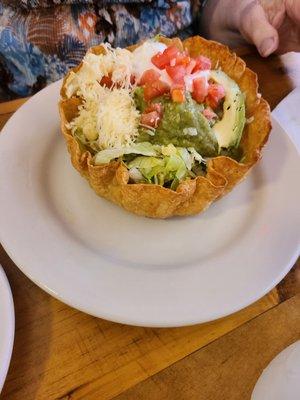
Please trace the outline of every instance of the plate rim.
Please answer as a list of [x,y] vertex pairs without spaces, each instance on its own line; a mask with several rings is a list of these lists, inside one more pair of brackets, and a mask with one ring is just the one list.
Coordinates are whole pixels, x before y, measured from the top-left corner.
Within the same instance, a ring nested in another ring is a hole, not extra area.
[[[3,284],[4,289],[6,293],[6,308],[8,311],[8,326],[7,331],[5,335],[8,339],[4,346],[8,349],[3,355],[3,359],[0,364],[0,394],[2,390],[7,376],[7,375],[11,359],[13,349],[15,333],[15,318],[14,303],[12,294],[8,279],[3,268],[0,263],[0,280]],[[2,307],[0,304],[0,312]]]
[[175,324],[171,323],[149,323],[148,321],[144,323],[140,321],[131,320],[128,318],[120,316],[112,316],[103,313],[99,314],[90,312],[86,307],[76,304],[77,305],[72,304],[66,299],[41,282],[37,280],[24,270],[22,266],[15,261],[15,257],[7,250],[5,245],[2,243],[5,250],[14,263],[21,271],[27,277],[40,288],[53,297],[67,305],[82,312],[95,317],[116,323],[124,324],[132,326],[151,328],[172,328],[197,325],[215,321],[234,314],[244,309],[253,304],[262,298],[274,288],[287,274],[292,268],[296,262],[299,256],[300,248],[297,249],[290,259],[289,263],[287,263],[286,267],[278,277],[271,282],[265,289],[251,299],[242,303],[240,301],[239,305],[234,308],[231,307],[232,311],[228,313],[228,311],[220,312],[208,319],[186,320]]
[[[275,377],[276,379],[276,374],[273,372],[280,370],[280,372],[287,372],[287,368],[290,368],[289,359],[284,357],[290,356],[296,348],[300,349],[300,339],[296,339],[296,340],[285,347],[282,350],[269,360],[267,365],[260,371],[260,375],[256,381],[251,394],[251,400],[263,400],[264,394],[262,398],[261,396],[264,391],[266,387],[266,382],[272,380],[273,382]],[[281,383],[281,389],[287,385]],[[280,360],[280,365],[278,365],[278,360]],[[291,382],[289,380],[289,388]],[[296,393],[293,389],[294,394]],[[295,382],[295,380],[292,381]],[[295,389],[295,387],[292,388]]]

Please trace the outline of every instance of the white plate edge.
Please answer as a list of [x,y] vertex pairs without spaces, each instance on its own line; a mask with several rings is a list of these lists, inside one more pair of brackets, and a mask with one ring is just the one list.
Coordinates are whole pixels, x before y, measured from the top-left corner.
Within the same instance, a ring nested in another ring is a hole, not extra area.
[[13,349],[15,334],[15,315],[13,298],[9,282],[5,273],[0,263],[0,278],[5,284],[10,312],[10,316],[11,318],[9,322],[8,333],[8,339],[9,337],[8,346],[8,350],[3,361],[1,361],[0,368],[0,395],[3,388],[7,375],[9,367]]

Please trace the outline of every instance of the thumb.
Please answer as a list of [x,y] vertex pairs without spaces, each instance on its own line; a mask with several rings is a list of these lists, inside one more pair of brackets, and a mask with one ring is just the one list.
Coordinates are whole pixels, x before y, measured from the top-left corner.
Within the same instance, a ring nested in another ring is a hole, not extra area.
[[258,1],[251,1],[242,11],[240,16],[239,25],[239,29],[241,33],[247,41],[254,44],[257,48],[262,57],[266,57],[276,50],[278,46],[279,42],[278,34],[276,30],[269,22],[263,8]]

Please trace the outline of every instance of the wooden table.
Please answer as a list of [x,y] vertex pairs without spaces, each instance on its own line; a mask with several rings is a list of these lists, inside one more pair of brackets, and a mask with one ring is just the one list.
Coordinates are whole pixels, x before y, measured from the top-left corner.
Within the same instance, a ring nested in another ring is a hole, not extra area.
[[[1,398],[6,400],[59,399],[74,399],[97,400],[107,399],[130,400],[177,400],[249,400],[254,385],[262,370],[277,353],[300,337],[300,262],[296,265],[279,285],[256,303],[233,315],[210,323],[182,328],[160,329],[133,327],[114,323],[92,317],[67,306],[44,292],[22,274],[9,258],[4,250],[0,247],[0,259],[10,282],[15,302],[16,322],[15,342],[11,364]],[[269,101],[272,108],[296,86],[300,86],[300,54],[288,54],[282,57],[273,56],[266,60],[260,59],[252,49],[243,49],[240,54],[258,75],[262,94]],[[0,104],[0,129],[6,121],[25,100],[18,100]]]

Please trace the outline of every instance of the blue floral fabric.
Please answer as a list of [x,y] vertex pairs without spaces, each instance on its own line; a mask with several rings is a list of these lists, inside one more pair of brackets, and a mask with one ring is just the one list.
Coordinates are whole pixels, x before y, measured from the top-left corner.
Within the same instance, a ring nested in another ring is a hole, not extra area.
[[183,35],[190,28],[199,8],[198,1],[184,0],[99,0],[6,0],[0,2],[0,99],[31,95],[48,84],[63,77],[69,69],[75,66],[80,62],[88,48],[108,40],[112,45],[124,47],[145,38],[154,36],[159,32],[166,36]]

